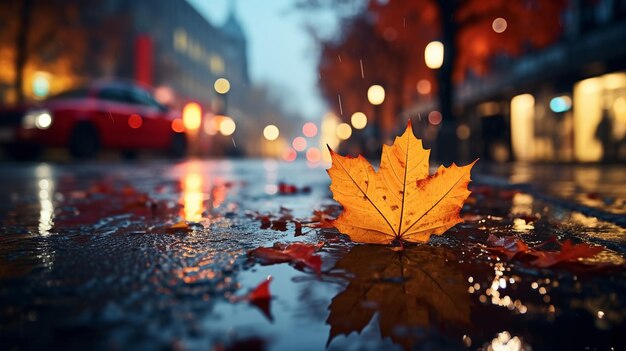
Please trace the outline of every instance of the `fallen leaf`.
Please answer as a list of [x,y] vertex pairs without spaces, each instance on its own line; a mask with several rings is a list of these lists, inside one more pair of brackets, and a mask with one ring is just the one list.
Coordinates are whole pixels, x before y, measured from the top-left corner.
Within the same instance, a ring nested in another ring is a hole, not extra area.
[[510,260],[516,255],[525,253],[529,251],[528,245],[523,241],[514,236],[508,236],[499,238],[490,233],[488,240],[495,247],[487,247],[486,249],[494,252],[503,254]]
[[544,268],[550,267],[562,262],[575,261],[581,258],[591,258],[604,249],[599,246],[592,246],[586,243],[582,243],[573,245],[570,240],[566,240],[559,251],[533,251],[532,254],[538,258],[530,262],[533,265]]
[[254,289],[248,294],[247,299],[250,304],[255,306],[271,321],[273,321],[273,317],[271,313],[271,295],[269,289],[270,284],[272,280],[272,276],[268,276],[267,279],[262,282]]
[[254,289],[250,292],[248,296],[248,300],[252,302],[252,301],[259,300],[270,299],[271,295],[269,290],[269,286],[272,280],[272,276],[268,276],[267,279],[262,282]]
[[[488,240],[494,247],[483,247],[490,251],[504,255],[510,260],[514,258],[534,258],[530,263],[531,265],[543,268],[547,268],[560,263],[576,261],[581,258],[591,258],[604,249],[600,246],[592,246],[586,243],[572,244],[571,240],[566,240],[561,244],[554,238],[531,248],[523,240],[519,239],[514,236],[498,237],[490,235]],[[555,243],[561,246],[558,251],[543,251],[538,249],[550,243]]]
[[184,232],[188,232],[193,231],[185,221],[180,221],[176,223],[167,228],[167,232],[170,233]]
[[471,303],[461,265],[449,249],[424,245],[407,247],[398,253],[386,247],[371,245],[355,246],[354,248],[335,265],[333,271],[345,272],[349,282],[346,288],[333,298],[329,307],[330,312],[326,322],[330,327],[328,346],[337,335],[348,335],[353,332],[361,333],[377,315],[377,323],[382,338],[387,338],[409,350],[434,329],[447,334],[451,340],[459,340],[470,324],[470,307]]
[[315,254],[323,245],[323,243],[314,244],[300,243],[293,243],[289,244],[275,243],[273,247],[263,247],[257,248],[248,252],[248,256],[257,259],[260,263],[265,265],[281,263],[292,263],[305,266],[311,269],[318,275],[321,273],[321,266],[322,262],[321,257]]
[[423,148],[421,140],[414,137],[410,121],[406,130],[391,146],[384,145],[379,170],[375,171],[371,164],[361,156],[354,158],[341,156],[331,150],[332,166],[328,171],[331,181],[330,188],[336,201],[342,205],[345,211],[332,223],[339,231],[349,236],[353,241],[380,244],[388,244],[396,240],[412,242],[427,242],[431,234],[440,235],[461,221],[459,213],[470,192],[467,188],[470,181],[470,171],[476,160],[467,166],[459,167],[454,164],[447,168],[441,166],[433,176],[428,173],[430,151]]

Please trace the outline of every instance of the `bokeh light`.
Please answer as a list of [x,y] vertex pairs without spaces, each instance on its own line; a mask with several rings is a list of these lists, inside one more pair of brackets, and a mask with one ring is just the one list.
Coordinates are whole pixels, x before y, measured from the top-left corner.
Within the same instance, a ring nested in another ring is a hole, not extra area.
[[183,118],[184,127],[189,130],[195,130],[199,128],[201,123],[201,108],[199,104],[194,102],[190,102],[185,105],[182,112]]
[[307,150],[306,155],[307,160],[312,163],[316,163],[320,161],[321,159],[321,153],[319,149],[315,147],[312,147]]
[[182,119],[178,118],[176,119],[174,119],[171,123],[171,128],[174,132],[179,133],[185,132],[184,131],[184,127]]
[[301,151],[305,150],[307,146],[307,142],[305,138],[303,137],[296,137],[295,139],[294,137],[292,144],[293,148],[297,151]]
[[302,129],[303,134],[307,137],[309,137],[311,138],[316,136],[318,131],[318,129],[316,125],[312,122],[309,122],[305,123]]
[[355,112],[351,117],[351,122],[352,126],[356,129],[364,129],[367,124],[367,116],[362,112]]
[[456,134],[459,140],[466,140],[470,137],[471,133],[471,131],[468,125],[464,124],[461,124],[457,127]]
[[137,129],[141,127],[143,123],[142,117],[137,114],[131,114],[128,118],[128,123],[129,127],[133,129]]
[[274,125],[268,125],[264,128],[263,133],[263,134],[266,140],[272,141],[277,139],[280,133],[278,127]]
[[442,66],[444,57],[444,46],[442,42],[438,41],[432,41],[426,46],[424,56],[427,67],[433,69],[438,69]]
[[422,95],[426,95],[430,93],[432,88],[431,82],[425,79],[419,80],[416,86],[417,92]]
[[503,33],[507,28],[507,21],[503,18],[496,18],[492,23],[492,29],[497,33]]
[[369,102],[373,105],[379,105],[383,103],[385,99],[385,91],[383,87],[379,85],[373,85],[368,89],[367,93],[367,97]]
[[226,79],[224,78],[220,78],[215,81],[214,86],[215,91],[220,94],[225,94],[229,92],[230,88],[230,82]]
[[337,126],[336,133],[338,138],[342,140],[346,140],[350,137],[352,133],[352,129],[349,124],[345,123],[342,123]]
[[428,120],[430,124],[435,125],[439,125],[442,121],[442,115],[439,111],[433,110],[435,111],[431,111],[428,115]]
[[224,118],[220,121],[219,126],[219,131],[222,135],[226,136],[230,136],[231,135],[235,132],[236,128],[236,124],[232,118],[225,116],[222,117]]
[[291,148],[286,148],[282,155],[282,157],[283,159],[288,162],[293,162],[297,157],[297,152],[295,149]]

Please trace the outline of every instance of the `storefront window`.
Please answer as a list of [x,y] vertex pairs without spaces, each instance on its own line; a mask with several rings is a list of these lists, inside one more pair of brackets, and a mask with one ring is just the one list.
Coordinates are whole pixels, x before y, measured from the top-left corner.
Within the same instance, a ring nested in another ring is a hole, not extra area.
[[613,162],[626,160],[626,73],[613,73],[597,77],[587,79],[576,84],[574,88],[574,134],[576,160],[586,162],[602,161]]

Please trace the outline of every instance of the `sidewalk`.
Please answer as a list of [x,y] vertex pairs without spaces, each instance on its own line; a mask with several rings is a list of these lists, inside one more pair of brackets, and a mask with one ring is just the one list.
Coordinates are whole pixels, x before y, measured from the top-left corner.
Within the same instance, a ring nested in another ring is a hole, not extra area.
[[475,184],[488,185],[503,188],[516,189],[530,194],[537,198],[554,205],[589,216],[596,217],[601,220],[613,223],[626,229],[626,165],[580,164],[561,164],[557,165],[516,163],[507,165],[491,164],[479,164],[474,178]]

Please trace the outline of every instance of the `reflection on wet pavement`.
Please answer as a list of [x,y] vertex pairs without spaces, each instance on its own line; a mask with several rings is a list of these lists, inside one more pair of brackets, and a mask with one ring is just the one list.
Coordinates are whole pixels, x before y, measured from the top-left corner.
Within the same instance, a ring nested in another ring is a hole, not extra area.
[[[11,349],[67,348],[72,349],[187,349],[196,350],[236,348],[290,350],[299,349],[364,350],[413,348],[435,350],[475,349],[518,350],[524,345],[535,350],[572,349],[620,349],[626,313],[625,230],[618,225],[546,202],[531,192],[477,183],[463,211],[464,222],[427,245],[410,246],[399,252],[383,246],[354,245],[333,229],[296,230],[296,219],[311,220],[315,209],[337,214],[328,190],[329,181],[323,168],[310,169],[304,164],[285,164],[272,161],[189,161],[180,163],[100,164],[66,165],[30,164],[10,165],[0,176],[0,344]],[[600,245],[606,250],[590,260],[543,269],[484,250],[489,234],[498,237],[514,235],[531,245],[542,245],[553,237]],[[321,276],[296,270],[287,263],[262,266],[248,260],[245,253],[254,248],[298,241],[325,244],[320,252],[323,262]],[[273,322],[253,305],[232,302],[234,296],[241,296],[269,276],[273,276],[271,310]],[[280,227],[261,225],[249,212],[261,213],[277,219],[287,213],[292,219]],[[278,190],[281,183],[310,191],[285,194]],[[181,220],[189,222],[189,232],[169,229]],[[603,194],[602,185],[588,184],[588,188]]]

